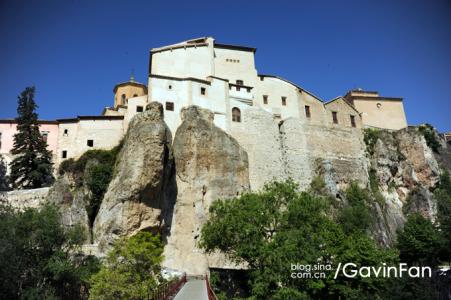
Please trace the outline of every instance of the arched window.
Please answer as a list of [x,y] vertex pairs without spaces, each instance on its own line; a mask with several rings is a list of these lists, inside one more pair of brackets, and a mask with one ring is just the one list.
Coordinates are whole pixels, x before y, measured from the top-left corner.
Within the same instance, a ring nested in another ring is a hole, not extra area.
[[123,94],[121,96],[121,103],[123,106],[126,102],[126,96],[127,95]]
[[232,110],[232,121],[235,122],[241,122],[241,113],[239,108],[235,107]]

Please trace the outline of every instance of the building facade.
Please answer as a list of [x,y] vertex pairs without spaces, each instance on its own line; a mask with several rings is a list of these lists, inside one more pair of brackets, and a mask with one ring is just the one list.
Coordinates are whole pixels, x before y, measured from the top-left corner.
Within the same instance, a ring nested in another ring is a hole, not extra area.
[[[214,121],[216,125],[233,136],[239,138],[258,120],[244,120],[256,115],[255,110],[260,110],[271,116],[274,124],[280,124],[289,119],[295,119],[301,124],[348,130],[358,130],[363,127],[374,127],[397,130],[407,126],[403,105],[402,98],[382,97],[376,92],[368,92],[360,90],[353,90],[326,103],[312,93],[289,81],[277,76],[258,73],[255,64],[256,48],[216,43],[212,37],[204,37],[150,50],[148,81],[146,85],[135,81],[133,77],[128,81],[117,84],[113,89],[114,97],[113,107],[106,107],[100,116],[79,116],[75,118],[40,122],[41,133],[46,137],[56,165],[69,158],[79,158],[86,150],[97,149],[110,149],[117,145],[123,137],[133,116],[144,111],[147,104],[153,101],[161,102],[165,110],[165,120],[174,135],[181,122],[180,112],[183,107],[195,105],[211,110],[214,114]],[[9,153],[12,147],[16,124],[14,120],[0,120],[0,153],[11,159]]]

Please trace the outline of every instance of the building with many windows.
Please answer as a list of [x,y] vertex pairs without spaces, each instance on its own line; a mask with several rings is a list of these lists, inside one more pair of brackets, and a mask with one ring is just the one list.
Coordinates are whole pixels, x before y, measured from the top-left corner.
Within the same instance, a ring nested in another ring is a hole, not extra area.
[[[288,119],[298,119],[301,124],[349,130],[358,130],[363,127],[375,127],[396,130],[407,127],[402,98],[382,97],[378,93],[360,90],[352,90],[344,96],[325,102],[315,95],[290,81],[277,76],[258,73],[255,64],[256,48],[217,43],[212,37],[204,37],[150,50],[148,81],[147,85],[135,81],[132,75],[129,81],[117,84],[114,88],[114,103],[112,107],[105,108],[100,116],[81,116],[53,121],[41,121],[41,133],[45,135],[57,165],[65,159],[78,157],[89,149],[109,149],[117,145],[124,135],[133,116],[144,111],[148,103],[155,101],[162,103],[165,110],[165,120],[174,135],[177,128],[181,122],[180,112],[183,107],[195,105],[211,110],[214,114],[214,121],[216,125],[233,136],[239,139],[242,132],[249,131],[252,121],[256,124],[257,120],[245,120],[252,117],[252,113],[247,117],[246,111],[258,109],[270,116],[276,125]],[[0,120],[0,152],[8,156],[12,146],[16,125],[15,120]]]

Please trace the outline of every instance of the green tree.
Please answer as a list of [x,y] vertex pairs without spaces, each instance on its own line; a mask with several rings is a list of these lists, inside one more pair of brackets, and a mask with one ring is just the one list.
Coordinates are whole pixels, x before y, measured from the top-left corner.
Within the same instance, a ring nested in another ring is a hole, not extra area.
[[11,164],[11,171],[10,180],[14,188],[25,189],[29,189],[38,188],[52,184],[54,180],[52,173],[52,169],[51,152],[47,150],[47,145],[39,131],[38,118],[36,111],[37,106],[34,100],[35,87],[27,87],[18,98],[18,117],[16,118],[18,131],[14,136],[14,145],[11,152],[15,157]]
[[347,235],[341,225],[329,217],[330,202],[327,196],[322,197],[311,193],[299,192],[298,187],[291,179],[285,182],[273,182],[266,185],[262,191],[243,194],[239,197],[228,200],[219,200],[213,203],[210,210],[210,217],[202,229],[200,246],[208,252],[221,251],[225,253],[234,261],[246,264],[250,267],[252,296],[258,299],[304,299],[313,298],[317,299],[346,297],[351,300],[355,294],[350,293],[353,289],[359,291],[359,296],[373,293],[384,285],[370,279],[333,279],[333,272],[326,272],[328,277],[319,279],[300,279],[291,277],[291,264],[312,265],[320,264],[336,266],[341,260],[352,259],[363,264],[376,265],[382,262],[392,263],[397,255],[378,248],[372,240],[359,231]]
[[155,236],[148,232],[141,232],[127,239],[120,239],[114,244],[113,248],[108,254],[105,264],[98,273],[94,275],[91,279],[90,299],[148,299],[150,294],[158,285],[161,280],[160,271],[160,265],[163,259],[163,246],[159,236]]
[[69,230],[60,223],[60,215],[56,207],[47,205],[39,209],[27,209],[23,211],[17,211],[8,206],[1,204],[0,209],[0,258],[0,281],[2,285],[0,292],[0,299],[80,299],[84,297],[88,286],[88,279],[93,272],[97,271],[98,265],[96,258],[82,255],[79,247],[84,239],[84,233],[80,226],[75,226]]
[[448,172],[444,172],[441,176],[440,181],[438,188],[434,192],[434,196],[437,202],[437,219],[439,224],[440,232],[442,237],[443,245],[441,252],[441,257],[445,262],[451,262],[451,180],[450,176]]
[[397,246],[400,252],[400,260],[410,264],[414,264],[432,266],[436,266],[438,262],[437,260],[440,249],[441,243],[440,235],[438,231],[430,221],[418,213],[409,215],[403,229],[403,230],[398,231],[398,242]]
[[357,231],[366,232],[364,231],[368,230],[372,222],[372,218],[369,209],[370,198],[368,190],[360,188],[357,183],[353,183],[345,190],[345,195],[348,205],[341,209],[339,213],[338,220],[342,225],[345,232],[350,233]]
[[2,155],[0,153],[0,191],[5,191],[9,189],[8,179],[7,172],[7,167],[4,159]]

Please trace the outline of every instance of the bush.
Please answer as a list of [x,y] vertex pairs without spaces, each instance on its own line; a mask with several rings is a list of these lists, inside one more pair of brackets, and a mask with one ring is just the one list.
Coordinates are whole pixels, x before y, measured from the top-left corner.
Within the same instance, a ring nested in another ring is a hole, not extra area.
[[437,139],[435,131],[433,127],[429,124],[419,125],[419,132],[423,135],[425,139],[427,144],[434,152],[439,153],[439,149],[442,147]]
[[377,129],[366,128],[363,132],[364,132],[364,141],[366,145],[366,149],[369,154],[372,155],[374,154],[374,149],[377,141],[380,137],[381,135],[381,131]]

